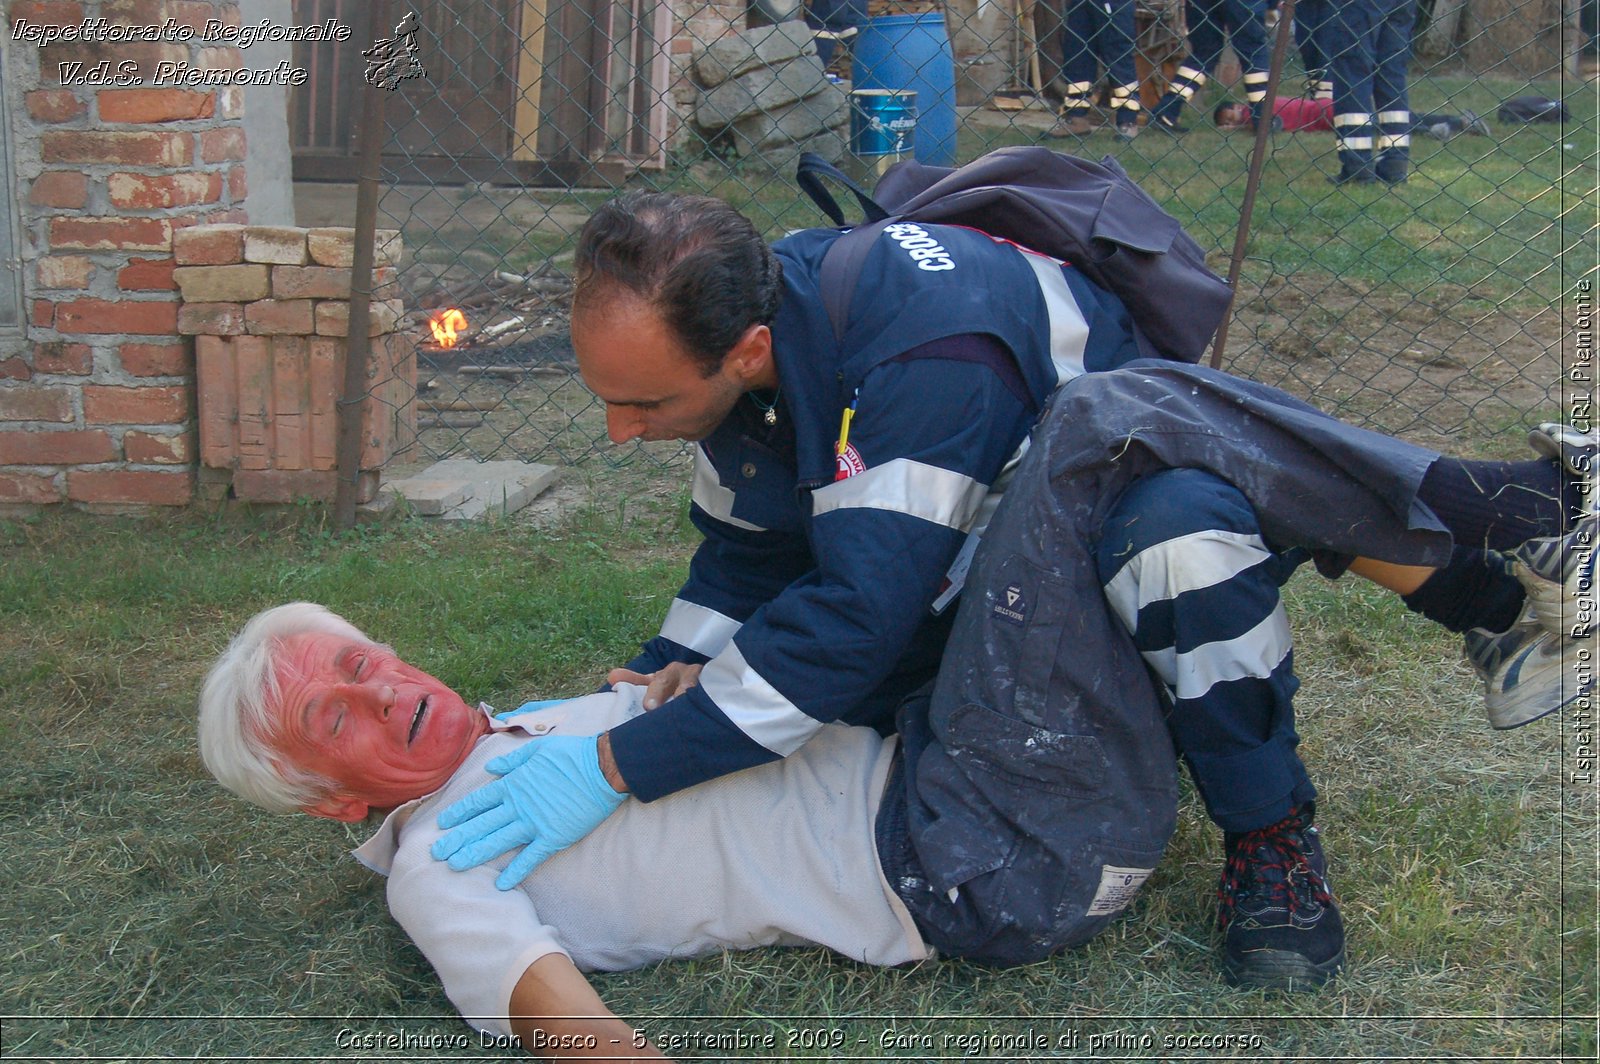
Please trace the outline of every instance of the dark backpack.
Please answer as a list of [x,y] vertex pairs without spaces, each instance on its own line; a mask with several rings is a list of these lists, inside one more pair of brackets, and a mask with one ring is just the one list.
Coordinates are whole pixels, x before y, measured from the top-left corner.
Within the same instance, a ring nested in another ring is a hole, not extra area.
[[811,153],[801,155],[797,176],[800,186],[839,227],[846,224],[842,209],[823,183],[825,177],[849,189],[861,205],[866,221],[832,244],[824,258],[820,276],[821,294],[837,339],[843,335],[852,293],[866,256],[884,226],[900,220],[967,226],[1065,261],[1122,300],[1138,329],[1140,346],[1149,355],[1193,363],[1201,360],[1232,299],[1228,284],[1206,267],[1201,247],[1109,157],[1097,163],[1033,146],[1000,148],[954,170],[906,161],[890,167],[871,195],[828,162]]
[[1498,109],[1497,116],[1501,122],[1548,123],[1566,122],[1572,117],[1562,101],[1538,96],[1524,96],[1514,98],[1504,102]]

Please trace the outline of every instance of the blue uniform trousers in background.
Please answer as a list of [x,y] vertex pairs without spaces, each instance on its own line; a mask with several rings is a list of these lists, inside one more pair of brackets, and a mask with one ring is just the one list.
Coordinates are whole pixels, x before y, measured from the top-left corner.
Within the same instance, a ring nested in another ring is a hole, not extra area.
[[1332,0],[1297,0],[1294,11],[1294,27],[1296,42],[1308,76],[1308,84],[1304,94],[1307,98],[1332,99],[1332,82],[1326,54],[1320,42],[1321,28],[1329,13]]
[[1340,181],[1382,180],[1394,184],[1405,180],[1409,169],[1410,117],[1406,73],[1411,58],[1415,0],[1355,0],[1330,4],[1317,35],[1318,46],[1327,59],[1333,80],[1334,124],[1341,167]]
[[1189,55],[1181,63],[1166,93],[1152,111],[1154,116],[1175,122],[1185,102],[1189,101],[1215,71],[1227,43],[1231,42],[1241,64],[1246,97],[1256,114],[1264,97],[1269,75],[1270,55],[1265,26],[1266,0],[1190,0],[1186,5]]
[[1062,112],[1069,116],[1086,113],[1090,107],[1094,89],[1100,80],[1102,63],[1111,85],[1112,105],[1117,125],[1126,127],[1137,123],[1140,104],[1134,54],[1136,28],[1134,0],[1069,0],[1060,34],[1066,92]]

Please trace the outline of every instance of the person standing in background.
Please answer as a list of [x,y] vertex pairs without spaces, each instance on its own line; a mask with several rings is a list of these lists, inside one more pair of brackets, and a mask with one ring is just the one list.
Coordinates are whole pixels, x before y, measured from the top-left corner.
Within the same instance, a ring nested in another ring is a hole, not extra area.
[[1296,42],[1307,73],[1307,81],[1303,97],[1314,100],[1332,100],[1333,87],[1327,59],[1318,38],[1322,24],[1328,16],[1330,5],[1328,0],[1297,0],[1294,10],[1293,24]]
[[1110,83],[1117,138],[1131,141],[1139,132],[1140,95],[1134,57],[1135,36],[1135,0],[1069,0],[1060,34],[1066,90],[1058,122],[1046,133],[1052,139],[1087,135],[1096,128],[1090,113],[1094,91],[1101,78],[1101,65]]
[[1182,107],[1203,87],[1221,59],[1225,44],[1231,42],[1242,66],[1246,97],[1255,112],[1264,99],[1269,75],[1270,51],[1268,47],[1265,22],[1266,0],[1190,0],[1186,5],[1189,51],[1167,91],[1151,112],[1150,125],[1170,133],[1188,132],[1180,122]]
[[1331,180],[1336,184],[1383,182],[1392,185],[1405,182],[1408,176],[1411,117],[1408,104],[1407,69],[1411,58],[1415,0],[1353,0],[1328,6],[1327,17],[1316,30],[1317,44],[1328,62],[1333,82],[1334,123],[1341,172]]

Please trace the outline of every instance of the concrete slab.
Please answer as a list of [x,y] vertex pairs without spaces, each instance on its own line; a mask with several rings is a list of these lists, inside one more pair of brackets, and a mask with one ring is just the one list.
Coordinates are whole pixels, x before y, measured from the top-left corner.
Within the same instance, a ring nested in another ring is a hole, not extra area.
[[438,516],[466,502],[472,495],[470,486],[457,479],[448,479],[425,477],[411,477],[389,482],[390,489],[408,501],[416,513],[423,516]]
[[[469,459],[447,459],[433,464],[412,477],[389,483],[388,488],[401,491],[408,482],[439,508],[431,515],[443,520],[472,520],[488,515],[502,516],[515,512],[529,503],[559,478],[559,470],[549,465],[511,461],[480,462]],[[445,502],[457,495],[461,497],[455,501]]]

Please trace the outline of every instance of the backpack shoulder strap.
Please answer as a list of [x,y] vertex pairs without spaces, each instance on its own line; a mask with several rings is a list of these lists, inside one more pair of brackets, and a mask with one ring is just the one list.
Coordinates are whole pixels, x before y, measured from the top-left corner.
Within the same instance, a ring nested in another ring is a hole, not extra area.
[[860,205],[866,222],[874,222],[886,218],[889,213],[861,187],[836,167],[815,153],[805,152],[800,155],[797,167],[796,178],[800,187],[833,222],[837,226],[847,225],[842,209],[823,183],[824,177],[837,182],[852,193]]
[[819,289],[824,308],[831,323],[835,341],[841,341],[847,325],[851,298],[863,267],[865,258],[878,237],[891,220],[887,218],[849,230],[833,243],[824,254],[819,270]]
[[838,227],[846,224],[843,211],[824,183],[824,179],[835,181],[853,193],[863,212],[865,223],[850,230],[833,243],[825,253],[819,269],[819,291],[837,343],[842,338],[847,324],[851,296],[868,252],[889,218],[889,213],[862,188],[835,166],[813,152],[801,153],[796,175],[799,186]]

